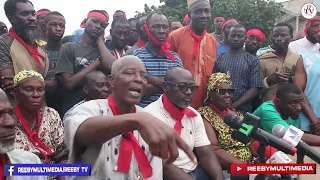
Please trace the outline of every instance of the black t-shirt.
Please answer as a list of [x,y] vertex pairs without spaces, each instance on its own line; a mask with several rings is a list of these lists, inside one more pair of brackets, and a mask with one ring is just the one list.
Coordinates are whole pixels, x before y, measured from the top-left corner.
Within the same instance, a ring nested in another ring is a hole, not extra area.
[[[83,45],[78,42],[70,42],[72,43],[67,43],[62,46],[60,50],[59,59],[57,66],[56,73],[58,75],[62,74],[60,73],[65,73],[76,74],[85,68],[91,63],[99,58],[99,56],[100,56],[98,47],[87,47]],[[76,104],[84,99],[84,95],[83,93],[82,86],[77,86],[76,88],[70,91],[65,90],[64,99],[64,100],[62,104],[62,114],[63,114]]]

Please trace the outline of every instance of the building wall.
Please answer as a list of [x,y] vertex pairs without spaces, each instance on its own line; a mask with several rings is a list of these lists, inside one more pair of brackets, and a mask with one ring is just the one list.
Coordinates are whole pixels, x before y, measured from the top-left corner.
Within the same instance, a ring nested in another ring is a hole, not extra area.
[[[291,0],[281,3],[283,4],[283,8],[285,8],[295,13],[300,14],[301,14],[301,8],[304,4],[309,3],[313,3],[313,0]],[[319,12],[319,9],[318,10]]]

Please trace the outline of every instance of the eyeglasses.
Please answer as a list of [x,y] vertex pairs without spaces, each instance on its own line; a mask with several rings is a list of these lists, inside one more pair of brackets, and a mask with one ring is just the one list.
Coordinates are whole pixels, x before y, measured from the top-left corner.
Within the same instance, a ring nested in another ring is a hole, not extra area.
[[220,95],[225,95],[227,92],[229,95],[233,95],[235,91],[235,89],[215,89],[216,92]]
[[179,84],[169,81],[165,81],[166,84],[172,86],[178,87],[178,89],[182,92],[187,92],[189,88],[191,91],[192,92],[193,92],[199,87],[195,85],[191,85]]

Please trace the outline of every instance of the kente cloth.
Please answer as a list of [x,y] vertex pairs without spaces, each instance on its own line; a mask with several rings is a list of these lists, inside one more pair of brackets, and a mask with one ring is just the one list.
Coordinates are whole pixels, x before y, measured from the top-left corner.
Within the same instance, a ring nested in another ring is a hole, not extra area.
[[217,43],[214,37],[207,33],[204,36],[200,43],[199,53],[196,59],[195,59],[193,54],[194,40],[187,27],[183,27],[173,32],[169,36],[169,42],[171,46],[171,50],[177,52],[183,62],[184,67],[192,73],[194,80],[196,85],[199,86],[197,90],[194,95],[193,101],[191,106],[196,109],[203,106],[203,102],[206,97],[206,87],[210,76],[214,67],[216,60]]

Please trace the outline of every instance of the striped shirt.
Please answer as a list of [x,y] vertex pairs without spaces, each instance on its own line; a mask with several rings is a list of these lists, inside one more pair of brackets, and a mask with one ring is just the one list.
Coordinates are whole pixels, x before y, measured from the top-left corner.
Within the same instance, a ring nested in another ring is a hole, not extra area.
[[[175,61],[169,59],[166,55],[162,55],[158,54],[152,50],[150,48],[148,42],[145,47],[138,49],[134,51],[133,55],[139,57],[145,65],[148,74],[154,76],[161,77],[159,78],[164,78],[165,74],[166,74],[167,70],[173,67],[183,67],[182,61],[181,60],[177,53],[170,51],[174,56],[175,60]],[[153,102],[155,102],[163,93],[162,91],[161,93],[157,93],[150,96],[144,96],[141,100],[139,106],[144,107],[145,107]]]
[[[236,90],[232,98],[233,102],[237,101],[245,92],[251,88],[262,88],[262,79],[260,63],[258,58],[246,52],[244,52],[238,55],[232,55],[228,52],[220,55],[217,59],[215,67],[213,72],[222,72],[227,73],[228,71],[231,75],[232,85]],[[252,102],[239,106],[237,110],[243,113],[248,112],[252,113]]]

